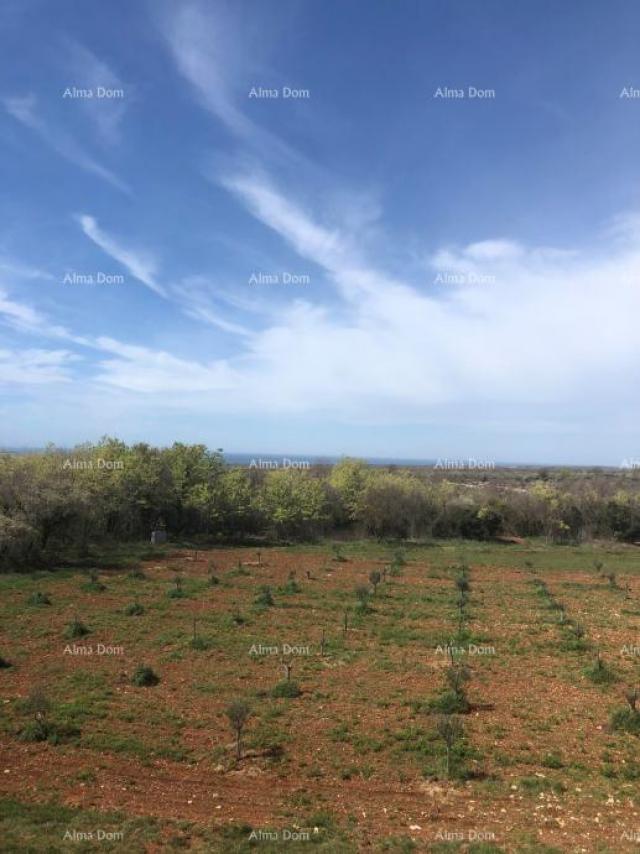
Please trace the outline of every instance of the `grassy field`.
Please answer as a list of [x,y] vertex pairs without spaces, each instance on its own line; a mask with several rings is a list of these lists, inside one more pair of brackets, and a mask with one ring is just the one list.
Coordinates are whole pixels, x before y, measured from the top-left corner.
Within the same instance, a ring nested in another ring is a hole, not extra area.
[[[0,789],[1,851],[274,851],[591,852],[636,851],[640,837],[638,737],[640,718],[627,694],[640,684],[640,552],[629,545],[550,547],[540,543],[504,545],[449,542],[403,549],[369,542],[255,550],[166,548],[152,555],[141,549],[133,562],[120,553],[53,572],[0,577]],[[241,738],[242,760],[225,710],[234,701],[246,702],[251,713]],[[447,749],[446,722],[460,723]]]

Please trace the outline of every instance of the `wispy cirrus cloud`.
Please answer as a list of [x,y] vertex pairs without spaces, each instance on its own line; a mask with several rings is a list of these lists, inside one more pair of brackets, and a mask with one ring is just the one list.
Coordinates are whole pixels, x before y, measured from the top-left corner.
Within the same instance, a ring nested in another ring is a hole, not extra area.
[[109,91],[124,92],[124,97],[82,98],[78,100],[68,101],[68,105],[78,105],[95,128],[98,140],[108,145],[117,144],[121,138],[121,125],[132,97],[132,90],[130,86],[126,86],[111,66],[85,46],[68,38],[65,42],[65,58],[69,73],[69,89],[73,86],[83,89],[90,89],[96,94],[101,86]]
[[18,96],[6,97],[1,100],[7,112],[20,123],[34,132],[59,155],[79,168],[85,171],[95,175],[120,191],[127,194],[131,193],[129,186],[114,173],[96,160],[85,149],[72,135],[65,130],[55,127],[46,121],[37,111],[37,98],[32,94],[24,96]]
[[142,283],[159,296],[178,304],[185,315],[229,333],[242,336],[252,334],[245,326],[226,319],[211,298],[211,290],[203,285],[203,279],[196,286],[196,281],[187,279],[170,287],[160,283],[158,276],[158,262],[155,256],[149,251],[126,246],[118,239],[100,227],[94,217],[86,214],[79,214],[76,218],[84,234],[112,258],[124,267],[134,278]]
[[100,228],[94,217],[86,214],[79,214],[76,218],[84,234],[106,253],[120,264],[136,279],[160,296],[167,297],[167,290],[157,282],[157,263],[154,257],[147,251],[134,249],[125,246],[118,240]]
[[0,385],[39,385],[64,382],[69,383],[74,378],[67,368],[81,358],[67,350],[28,349],[20,350],[2,348],[0,352]]

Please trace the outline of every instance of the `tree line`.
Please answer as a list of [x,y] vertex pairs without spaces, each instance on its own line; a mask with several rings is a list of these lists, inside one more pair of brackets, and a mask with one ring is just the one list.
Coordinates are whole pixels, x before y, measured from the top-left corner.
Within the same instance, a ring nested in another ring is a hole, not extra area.
[[49,447],[43,452],[0,456],[0,567],[8,569],[55,563],[72,549],[81,554],[93,542],[147,540],[152,529],[166,528],[170,539],[197,537],[214,542],[239,542],[255,537],[279,541],[310,540],[331,534],[396,539],[463,538],[486,540],[501,536],[544,537],[556,543],[573,543],[592,538],[640,541],[640,490],[637,476],[601,477],[596,473],[554,478],[547,472],[514,481],[514,476],[482,478],[477,482],[433,475],[433,469],[383,469],[349,457],[330,467],[313,467],[308,470],[281,469],[265,471],[226,464],[223,454],[200,445],[176,444],[162,449],[142,443],[131,445],[107,437],[96,444],[86,444],[67,451]]

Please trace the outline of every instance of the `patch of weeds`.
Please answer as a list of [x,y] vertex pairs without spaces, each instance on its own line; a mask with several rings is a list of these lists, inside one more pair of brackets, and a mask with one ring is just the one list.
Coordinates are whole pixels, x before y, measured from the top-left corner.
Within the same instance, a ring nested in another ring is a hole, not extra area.
[[161,680],[151,667],[144,665],[139,665],[134,672],[131,682],[138,687],[149,687],[157,685]]
[[211,639],[200,635],[196,635],[198,636],[192,638],[189,644],[191,648],[195,650],[204,651],[210,649],[214,646],[214,641]]
[[260,588],[254,599],[254,604],[259,607],[265,608],[274,606],[275,604],[270,587],[265,585],[260,587]]
[[640,735],[640,711],[634,708],[621,708],[613,711],[610,718],[610,725],[612,730],[629,733],[635,735]]
[[89,581],[84,583],[81,587],[82,590],[86,592],[102,592],[106,590],[106,586],[100,581],[98,573],[93,569],[89,574]]
[[532,776],[520,778],[519,785],[524,792],[537,795],[544,792],[552,791],[557,794],[561,794],[567,791],[567,786],[560,781],[555,781],[545,777]]
[[546,754],[543,759],[541,763],[543,767],[554,769],[559,769],[564,767],[564,762],[561,755],[558,751],[551,751]]
[[89,634],[91,630],[77,617],[67,625],[64,631],[64,637],[67,639],[73,639],[83,637]]
[[583,671],[586,677],[590,679],[595,684],[610,684],[617,681],[618,678],[614,670],[604,662],[600,656],[598,655],[593,664],[588,667]]
[[285,585],[279,588],[279,592],[284,595],[292,595],[300,593],[302,589],[295,579],[295,578],[290,576]]
[[298,698],[302,693],[301,688],[297,682],[293,680],[283,680],[274,687],[271,692],[271,696],[275,698]]
[[130,616],[141,616],[144,612],[144,607],[138,602],[128,604],[124,610],[125,615]]
[[40,591],[37,591],[30,595],[27,601],[29,605],[34,606],[50,606],[51,602],[50,598],[47,594]]

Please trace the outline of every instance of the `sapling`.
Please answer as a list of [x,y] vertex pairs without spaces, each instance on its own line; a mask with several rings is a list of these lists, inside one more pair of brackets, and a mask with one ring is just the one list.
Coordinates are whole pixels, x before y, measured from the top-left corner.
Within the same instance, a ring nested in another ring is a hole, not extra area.
[[270,587],[265,585],[260,587],[254,601],[256,605],[263,607],[272,607],[275,603],[271,591]]
[[280,663],[285,674],[286,682],[290,681],[291,673],[293,666],[293,662],[290,660],[286,660],[282,659]]
[[459,696],[464,697],[464,685],[470,678],[470,673],[469,669],[466,665],[458,663],[448,668],[445,675],[450,688]]
[[355,589],[355,593],[358,600],[357,610],[365,614],[369,609],[369,605],[370,589],[365,585],[358,585]]
[[438,717],[436,728],[438,734],[445,744],[446,752],[446,775],[449,779],[451,770],[451,755],[454,745],[464,736],[464,729],[462,723],[458,717],[454,715],[443,715]]
[[469,591],[470,587],[468,579],[465,574],[460,574],[455,580],[456,586],[460,592],[465,593]]
[[135,670],[132,677],[132,683],[138,687],[151,687],[157,685],[161,680],[151,667],[144,665],[138,665]]
[[242,757],[242,746],[241,742],[242,734],[251,713],[248,705],[241,701],[234,701],[226,708],[226,715],[235,734],[236,738],[236,757],[239,762]]

